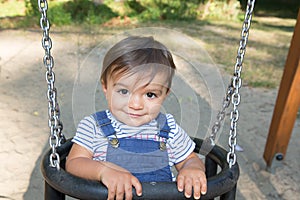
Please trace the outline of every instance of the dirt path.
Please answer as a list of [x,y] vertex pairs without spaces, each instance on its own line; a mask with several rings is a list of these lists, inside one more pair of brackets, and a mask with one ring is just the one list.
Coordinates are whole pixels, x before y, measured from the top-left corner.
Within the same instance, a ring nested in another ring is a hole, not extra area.
[[[42,65],[43,50],[40,43],[41,35],[39,31],[30,31],[8,30],[0,32],[0,109],[1,139],[0,158],[1,162],[0,169],[1,178],[0,185],[0,199],[23,199],[27,200],[38,199],[43,199],[43,180],[40,170],[40,158],[48,147],[47,104],[45,93],[46,88],[45,77],[45,71]],[[256,89],[246,87],[242,88],[242,103],[240,107],[241,114],[240,118],[238,142],[243,148],[244,152],[238,152],[238,157],[241,173],[238,185],[237,199],[276,199],[297,200],[300,195],[299,181],[300,159],[299,149],[300,143],[300,119],[297,119],[286,157],[274,170],[274,173],[270,173],[265,170],[265,164],[262,157],[277,93],[275,90]],[[74,114],[74,101],[72,105],[72,94],[79,69],[82,63],[95,64],[96,60],[84,61],[97,43],[104,40],[115,32],[105,34],[87,35],[72,33],[53,33],[52,37],[54,46],[53,53],[55,60],[56,85],[59,93],[58,97],[62,114],[61,118],[65,125],[64,132],[67,137],[73,137],[77,121],[81,116]],[[202,113],[209,111],[210,102],[205,101],[207,97],[201,91],[201,84],[181,76],[187,73],[187,77],[192,77],[192,71],[185,71],[180,68],[181,72],[175,82],[174,96],[167,103],[166,108],[176,116],[180,118],[185,128],[190,129],[194,122],[181,117],[185,115],[196,115],[197,112],[185,111],[185,107],[198,106]],[[228,124],[226,122],[223,132],[217,142],[226,148]],[[205,123],[198,123],[200,129],[207,129]],[[226,85],[228,76],[221,73]],[[174,102],[180,105],[180,111],[174,107]],[[205,114],[200,120],[211,120]],[[98,87],[94,85],[94,93],[99,91]],[[99,108],[98,104],[91,109]],[[79,110],[83,108],[76,104]],[[180,87],[187,87],[187,91]],[[93,99],[99,100],[97,96]]]

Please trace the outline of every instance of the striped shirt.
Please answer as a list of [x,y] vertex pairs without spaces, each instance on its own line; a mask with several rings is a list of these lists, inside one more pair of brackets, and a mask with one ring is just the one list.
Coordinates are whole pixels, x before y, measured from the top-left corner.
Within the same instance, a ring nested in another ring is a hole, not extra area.
[[[119,121],[112,115],[110,111],[106,110],[107,116],[111,121],[112,125],[115,129],[117,138],[129,138],[149,140],[158,141],[166,141],[166,145],[168,153],[169,159],[169,166],[171,167],[175,164],[179,163],[188,157],[193,151],[195,147],[195,144],[183,129],[176,123],[174,117],[170,114],[166,114],[167,122],[170,128],[169,138],[167,140],[158,136],[159,132],[156,120],[153,120],[148,123],[138,127],[129,126]],[[93,153],[93,160],[102,161],[106,161],[106,156],[108,144],[108,138],[104,135],[102,131],[97,125],[96,120],[93,115],[90,115],[81,120],[78,126],[76,134],[72,141],[75,143],[84,147]],[[113,138],[116,136],[108,136]]]

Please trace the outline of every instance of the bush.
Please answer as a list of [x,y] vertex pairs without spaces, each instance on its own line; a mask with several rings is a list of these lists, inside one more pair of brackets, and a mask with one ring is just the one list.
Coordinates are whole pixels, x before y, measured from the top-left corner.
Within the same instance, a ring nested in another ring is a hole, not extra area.
[[186,1],[178,0],[145,0],[141,1],[134,0],[130,1],[125,1],[125,6],[128,10],[128,16],[135,16],[143,21],[150,20],[194,20],[199,18],[204,19],[210,18],[211,19],[238,19],[238,15],[240,11],[240,2],[237,0],[227,0],[226,2],[221,0],[190,0]]
[[95,23],[100,23],[100,24],[107,21],[112,18],[117,16],[117,14],[112,11],[107,5],[103,4],[96,5],[94,2],[87,0],[73,0],[75,1],[71,1],[67,2],[64,6],[64,10],[65,8],[66,12],[70,13],[73,20],[80,23],[82,22]]
[[73,23],[72,22],[71,15],[70,13],[65,11],[63,7],[63,4],[59,3],[54,3],[56,4],[51,4],[50,8],[48,12],[48,17],[51,22],[51,24],[60,25],[64,25]]
[[[65,25],[73,23],[80,23],[99,24],[103,23],[114,17],[119,16],[111,10],[107,5],[103,4],[95,4],[90,0],[85,0],[61,1],[56,1],[48,1],[48,10],[47,14],[51,24],[58,25]],[[26,15],[29,17],[33,17],[40,16],[40,12],[39,12],[37,0],[25,0],[26,8]]]
[[175,20],[191,20],[196,19],[199,12],[198,9],[200,2],[199,0],[182,1],[178,0],[174,1],[162,0],[154,0],[155,4],[157,5],[159,10],[161,10],[161,17],[162,19]]
[[[238,0],[229,0],[225,1],[217,0],[188,0],[184,1],[180,0],[129,0],[122,2],[116,2],[113,0],[107,0],[102,4],[96,4],[91,0],[70,0],[68,1],[48,0],[49,14],[49,18],[52,24],[60,25],[71,24],[72,22],[77,23],[100,24],[106,22],[112,18],[118,16],[109,6],[116,5],[122,5],[126,11],[124,15],[131,17],[135,17],[141,21],[154,20],[186,20],[205,19],[209,18],[216,19],[237,19],[240,9],[240,4]],[[26,12],[27,16],[39,16],[40,14],[38,9],[37,0],[26,0]]]
[[170,1],[168,0],[148,0],[138,1],[135,0],[131,1],[125,1],[125,6],[130,9],[128,16],[135,16],[142,20],[157,20],[161,19],[172,20],[185,20],[196,19],[198,14],[198,7],[201,1],[202,0],[191,0],[187,1],[175,0]]
[[26,14],[28,16],[38,16],[40,12],[39,13],[38,1],[36,0],[25,0]]
[[241,10],[240,2],[236,0],[230,0],[226,1],[226,3],[223,1],[209,0],[201,7],[201,11],[200,18],[205,19],[221,19],[234,20],[238,19],[238,16]]

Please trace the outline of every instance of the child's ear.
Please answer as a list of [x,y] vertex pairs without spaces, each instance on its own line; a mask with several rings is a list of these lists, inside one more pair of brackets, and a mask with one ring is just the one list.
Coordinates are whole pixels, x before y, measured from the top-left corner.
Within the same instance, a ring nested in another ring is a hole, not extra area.
[[167,97],[171,92],[170,88],[168,88],[166,94]]
[[101,81],[102,89],[105,95],[106,95],[107,89],[107,87],[103,81]]

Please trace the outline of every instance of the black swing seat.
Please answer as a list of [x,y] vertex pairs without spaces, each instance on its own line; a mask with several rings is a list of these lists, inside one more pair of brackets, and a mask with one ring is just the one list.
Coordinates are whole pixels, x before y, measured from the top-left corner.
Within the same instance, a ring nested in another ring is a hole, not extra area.
[[[60,156],[60,161],[61,169],[57,170],[55,167],[51,167],[50,164],[49,157],[51,153],[50,149],[43,158],[41,168],[45,181],[45,200],[61,200],[65,199],[65,195],[84,200],[90,200],[107,199],[107,188],[100,182],[83,179],[72,175],[65,171],[65,164],[66,158],[72,146],[71,140],[69,139],[57,149],[57,152]],[[206,156],[205,162],[207,179],[207,185],[208,189],[206,195],[201,195],[201,200],[205,200],[212,199],[220,196],[220,200],[230,200],[235,199],[236,191],[236,186],[239,175],[239,167],[237,163],[230,168],[227,162],[227,151],[219,146],[215,145],[212,149]],[[178,192],[176,183],[172,182],[173,183],[168,182],[148,183],[142,183],[143,195],[139,198],[133,190],[133,199],[150,200],[177,200],[186,199],[183,193]],[[196,138],[192,138],[196,144],[195,152],[199,153],[203,140]],[[218,165],[221,169],[218,173]]]

